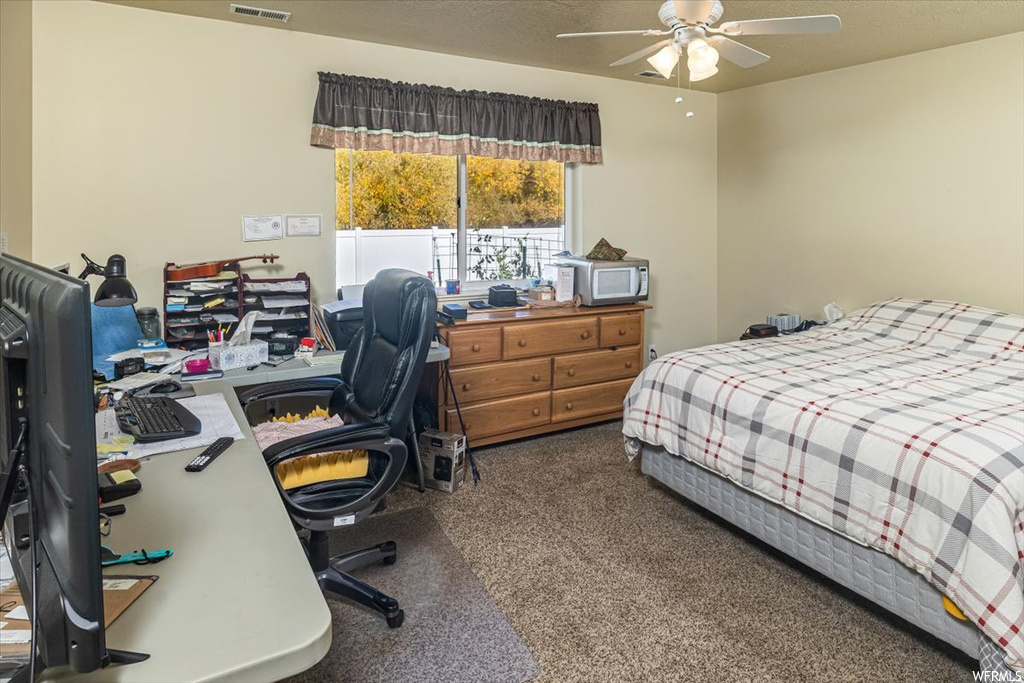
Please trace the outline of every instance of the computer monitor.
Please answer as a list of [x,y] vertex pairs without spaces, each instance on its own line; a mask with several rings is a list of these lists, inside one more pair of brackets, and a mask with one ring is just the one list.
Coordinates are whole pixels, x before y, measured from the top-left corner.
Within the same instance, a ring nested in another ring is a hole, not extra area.
[[[100,548],[96,446],[93,400],[89,285],[83,281],[5,254],[0,259],[0,516],[5,514],[4,536],[21,593],[29,609],[36,632],[37,663],[43,667],[68,666],[75,672],[90,672],[112,661],[105,646]],[[39,567],[34,576],[32,568],[33,545]]]

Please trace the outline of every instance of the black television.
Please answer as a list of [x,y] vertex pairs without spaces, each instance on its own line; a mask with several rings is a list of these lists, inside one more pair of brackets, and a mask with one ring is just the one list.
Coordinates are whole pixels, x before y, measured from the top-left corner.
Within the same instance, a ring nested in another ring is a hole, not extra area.
[[[0,256],[0,517],[4,525],[4,538],[18,583],[33,623],[36,658],[17,678],[26,680],[39,669],[66,665],[79,674],[92,671],[113,661],[105,645],[100,548],[96,445],[93,403],[90,294],[88,283],[6,254]],[[33,555],[38,569],[33,573]]]

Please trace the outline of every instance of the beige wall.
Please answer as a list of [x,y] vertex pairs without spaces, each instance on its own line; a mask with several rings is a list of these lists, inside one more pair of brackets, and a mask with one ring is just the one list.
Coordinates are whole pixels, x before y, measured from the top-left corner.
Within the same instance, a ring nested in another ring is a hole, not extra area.
[[125,254],[143,304],[158,303],[163,262],[187,262],[274,250],[283,256],[279,270],[305,270],[313,277],[317,298],[328,299],[334,287],[334,250],[331,236],[244,245],[241,240],[241,217],[249,213],[322,213],[328,222],[334,214],[333,153],[307,144],[319,70],[545,97],[598,102],[601,107],[605,165],[583,168],[583,244],[588,249],[600,236],[652,261],[653,312],[647,336],[664,351],[712,342],[716,334],[716,97],[697,93],[694,120],[685,120],[671,90],[650,85],[477,60],[91,2],[36,2],[34,25],[34,261],[79,263],[80,250],[99,261],[115,250]]
[[32,156],[32,3],[28,0],[1,0],[0,5],[0,230],[7,233],[9,253],[27,258],[31,256],[32,224],[32,191],[31,178]]
[[719,95],[719,225],[719,337],[734,340],[749,323],[763,322],[765,314],[788,310],[821,319],[821,307],[833,299],[848,310],[891,296],[952,299],[1024,314],[1024,34],[1016,34],[731,92]]

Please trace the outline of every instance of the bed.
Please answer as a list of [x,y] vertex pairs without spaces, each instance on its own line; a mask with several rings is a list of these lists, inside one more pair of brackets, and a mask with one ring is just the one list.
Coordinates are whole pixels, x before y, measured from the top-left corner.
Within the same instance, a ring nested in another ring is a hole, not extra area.
[[876,303],[829,325],[786,337],[714,345],[661,357],[636,379],[625,399],[623,429],[628,452],[641,454],[643,471],[688,498],[980,661],[983,671],[1024,674],[1024,318],[960,303],[900,298]]

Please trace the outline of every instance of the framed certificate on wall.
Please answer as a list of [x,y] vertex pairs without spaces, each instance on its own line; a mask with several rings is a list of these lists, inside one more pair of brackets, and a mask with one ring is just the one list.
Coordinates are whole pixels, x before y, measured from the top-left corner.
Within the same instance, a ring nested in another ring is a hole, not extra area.
[[243,216],[243,241],[247,242],[252,241],[258,241],[282,239],[284,235],[283,226],[283,218],[279,215],[268,215],[264,216]]
[[322,233],[322,214],[294,214],[285,216],[285,232],[288,237],[319,237]]

